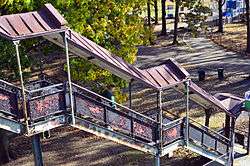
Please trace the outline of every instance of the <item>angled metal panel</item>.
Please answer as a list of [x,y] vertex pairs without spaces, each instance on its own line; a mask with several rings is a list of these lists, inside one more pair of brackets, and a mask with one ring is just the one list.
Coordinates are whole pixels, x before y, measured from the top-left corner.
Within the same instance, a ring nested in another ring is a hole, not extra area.
[[208,158],[212,160],[215,160],[220,163],[224,165],[226,165],[227,161],[226,159],[219,159],[220,156],[222,156],[217,154],[204,149],[205,148],[202,148],[190,142],[189,141],[189,145],[186,148],[196,153]]
[[8,131],[19,134],[23,132],[23,125],[20,123],[16,121],[0,116],[0,128],[1,128]]
[[76,119],[76,124],[72,126],[82,130],[96,135],[107,139],[127,146],[144,152],[149,153],[153,155],[156,155],[157,151],[157,148],[153,146],[148,143],[132,138],[123,134],[121,134],[115,131],[105,128],[93,123],[83,119],[77,118]]

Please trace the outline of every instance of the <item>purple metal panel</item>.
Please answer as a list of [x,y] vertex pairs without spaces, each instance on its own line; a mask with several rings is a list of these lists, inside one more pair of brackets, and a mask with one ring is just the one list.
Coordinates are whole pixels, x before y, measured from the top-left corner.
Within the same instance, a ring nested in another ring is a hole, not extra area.
[[18,35],[15,31],[10,25],[6,18],[8,16],[2,16],[4,17],[0,17],[0,26],[3,27],[1,28],[5,30],[7,35],[12,36],[17,36]]
[[63,17],[52,5],[48,3],[49,4],[45,4],[43,8],[39,11],[47,13],[49,19],[50,19],[54,22],[56,23],[59,28],[62,26],[66,26],[64,25],[68,24],[66,20]]
[[45,31],[45,29],[38,23],[36,19],[33,15],[33,13],[24,13],[26,14],[22,14],[20,15],[22,19],[32,32],[36,32],[34,33]]
[[101,106],[96,104],[95,103],[85,99],[83,96],[79,95],[78,96],[76,92],[75,94],[75,99],[77,104],[76,105],[76,112],[80,114],[80,115],[92,117],[92,118],[102,121],[104,121],[104,107]]
[[24,35],[32,33],[29,29],[24,23],[20,17],[21,16],[17,14],[15,15],[10,15],[6,18],[12,27],[15,31],[16,33],[17,31],[18,35]]
[[41,28],[42,26],[44,30],[45,29],[47,31],[51,30],[51,27],[48,25],[49,24],[44,21],[46,20],[42,20],[44,19],[36,12],[32,13],[32,14],[37,21],[37,24],[38,22],[40,26],[41,24]]
[[21,117],[19,115],[18,109],[18,105],[17,96],[15,93],[8,92],[2,89],[0,89],[0,110],[7,113],[11,114],[17,117]]
[[213,105],[217,107],[228,114],[228,115],[233,116],[235,117],[236,116],[231,113],[230,112],[221,102],[220,100],[219,100],[215,97],[205,91],[197,85],[194,82],[190,81],[190,90],[196,94],[197,94],[202,98],[210,103],[211,103],[212,107]]
[[142,138],[147,139],[145,140],[153,141],[153,133],[154,135],[153,129],[147,126],[142,124],[143,123],[135,122],[133,124],[133,133],[134,135],[139,137]]
[[59,92],[61,93],[58,93],[35,99],[29,101],[28,104],[29,111],[31,120],[37,120],[37,119],[49,116],[53,114],[65,111],[65,97],[64,92]]
[[149,68],[151,69],[147,69],[148,73],[152,76],[150,77],[153,77],[156,82],[162,87],[164,87],[168,85],[168,81],[167,83],[164,78],[154,69],[156,68]]
[[151,83],[152,84],[156,87],[160,87],[161,86],[157,83],[159,82],[156,82],[154,78],[151,76],[147,70],[142,70],[143,75],[148,79]]
[[176,81],[169,73],[164,67],[165,66],[160,66],[156,68],[156,69],[161,76],[170,84],[176,84],[177,82]]

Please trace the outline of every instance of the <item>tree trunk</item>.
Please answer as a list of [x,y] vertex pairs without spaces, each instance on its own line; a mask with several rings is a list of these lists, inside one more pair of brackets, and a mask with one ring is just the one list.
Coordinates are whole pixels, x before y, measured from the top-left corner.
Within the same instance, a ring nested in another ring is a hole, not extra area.
[[219,18],[218,32],[223,33],[223,8],[222,10],[223,6],[223,0],[218,0],[218,4]]
[[0,129],[0,164],[3,164],[8,162],[12,159],[10,159],[9,150],[9,139],[8,132],[4,130]]
[[208,127],[209,127],[209,124],[210,118],[212,114],[212,110],[210,109],[205,109],[205,126]]
[[147,3],[147,7],[148,21],[148,25],[150,28],[151,24],[151,11],[150,4],[150,0],[148,0]]
[[250,53],[250,18],[249,13],[250,15],[249,6],[249,0],[245,0],[246,6],[246,17],[247,31],[247,45],[246,52],[249,53]]
[[162,28],[161,35],[166,35],[166,3],[165,5],[166,0],[161,0],[162,10]]
[[178,28],[179,16],[179,12],[180,0],[176,0],[175,4],[176,2],[175,9],[175,14],[174,29],[174,33],[173,44],[177,44],[179,42],[177,41],[178,35]]
[[153,24],[157,25],[158,23],[158,5],[157,0],[154,0],[154,4],[155,14],[155,23]]

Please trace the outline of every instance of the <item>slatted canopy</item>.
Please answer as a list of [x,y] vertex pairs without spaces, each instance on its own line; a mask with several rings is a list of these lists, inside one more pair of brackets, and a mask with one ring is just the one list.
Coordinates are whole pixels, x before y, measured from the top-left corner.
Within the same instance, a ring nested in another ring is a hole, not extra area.
[[[173,59],[169,59],[159,66],[142,70],[128,63],[121,58],[112,54],[109,51],[83,36],[67,27],[67,22],[51,4],[46,4],[41,10],[32,12],[1,16],[0,19],[0,36],[12,41],[25,39],[42,36],[48,40],[58,45],[63,48],[65,47],[64,38],[61,33],[65,31],[69,45],[69,51],[90,61],[100,67],[108,70],[112,73],[128,81],[135,80],[139,81],[155,89],[160,90],[171,87],[185,94],[185,88],[183,83],[188,80],[189,76],[188,72],[183,68]],[[211,107],[215,106],[220,109],[233,116],[229,109],[221,103],[221,101],[209,94],[192,82],[191,81],[190,89],[195,95],[190,95],[192,100],[205,107]]]
[[66,30],[66,27],[64,27],[67,23],[67,22],[52,5],[48,4],[46,4],[41,10],[32,12],[16,14],[1,16],[0,19],[0,35],[12,41],[26,39],[41,36],[48,35],[54,33],[62,32]]

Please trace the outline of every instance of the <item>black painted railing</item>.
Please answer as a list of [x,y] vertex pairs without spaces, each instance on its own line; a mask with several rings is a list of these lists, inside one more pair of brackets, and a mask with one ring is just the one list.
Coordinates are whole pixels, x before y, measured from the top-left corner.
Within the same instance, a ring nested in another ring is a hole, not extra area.
[[12,116],[13,118],[18,119],[22,118],[22,114],[23,115],[21,111],[19,111],[19,104],[20,88],[14,85],[2,80],[0,80],[0,112],[8,116]]
[[154,120],[144,115],[134,111],[117,103],[113,103],[109,100],[85,88],[79,86],[73,83],[74,94],[75,108],[77,116],[83,117],[93,121],[97,121],[107,127],[109,127],[124,134],[150,142],[156,142],[156,134],[158,126],[158,123]]
[[62,84],[58,84],[47,86],[41,88],[29,91],[28,95],[27,106],[28,113],[31,122],[34,122],[42,118],[47,118],[56,114],[58,114],[66,111],[65,86],[65,85],[61,83]]
[[207,149],[207,150],[216,152],[221,155],[225,154],[229,152],[230,142],[230,140],[224,136],[215,131],[212,130],[194,121],[195,120],[190,119],[189,122],[189,131],[188,129],[189,135],[189,141],[191,141],[198,145],[202,146],[202,147]]
[[174,142],[183,138],[184,138],[184,118],[180,118],[178,119],[177,119],[173,121],[166,124],[163,124],[162,139],[163,146],[169,145],[170,144]]

